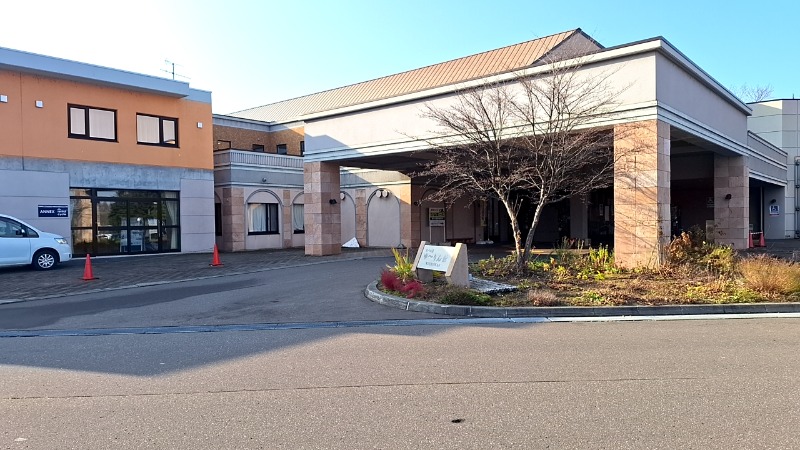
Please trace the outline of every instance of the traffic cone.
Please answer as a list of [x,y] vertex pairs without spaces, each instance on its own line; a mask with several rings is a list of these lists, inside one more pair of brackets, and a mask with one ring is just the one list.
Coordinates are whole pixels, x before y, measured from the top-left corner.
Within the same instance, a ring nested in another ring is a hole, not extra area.
[[752,248],[754,247],[753,242],[752,233],[749,232],[748,235],[748,248]]
[[220,261],[217,245],[215,243],[213,251],[213,258],[212,262],[209,266],[221,266],[223,265]]
[[84,276],[83,274],[82,280],[86,281],[95,280],[98,278],[94,277],[92,268],[91,263],[91,258],[89,254],[86,255],[85,263]]
[[764,233],[763,230],[760,234],[759,246],[761,247],[765,247],[765,240]]

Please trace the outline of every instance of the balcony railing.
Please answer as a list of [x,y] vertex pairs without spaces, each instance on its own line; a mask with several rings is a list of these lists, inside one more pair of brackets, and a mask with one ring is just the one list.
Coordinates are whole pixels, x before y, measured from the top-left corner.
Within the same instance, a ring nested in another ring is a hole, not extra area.
[[261,167],[278,167],[299,169],[303,168],[303,157],[268,154],[250,151],[236,150],[226,150],[214,152],[214,167],[220,167],[238,165]]

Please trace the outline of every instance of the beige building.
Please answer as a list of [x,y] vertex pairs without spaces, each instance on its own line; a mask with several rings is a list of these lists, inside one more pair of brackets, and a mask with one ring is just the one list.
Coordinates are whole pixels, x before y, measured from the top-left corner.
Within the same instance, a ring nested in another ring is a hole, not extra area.
[[[538,78],[550,77],[555,67],[572,67],[580,77],[609,74],[612,87],[620,92],[614,112],[599,125],[615,134],[614,150],[618,155],[635,146],[615,163],[614,187],[549,207],[537,232],[536,241],[553,243],[563,236],[613,243],[618,263],[627,266],[658,264],[671,234],[695,225],[706,228],[716,241],[739,248],[747,246],[749,230],[772,226],[763,213],[773,196],[786,190],[786,152],[767,139],[748,132],[750,108],[663,38],[654,38],[606,49],[578,29],[394,75],[235,113],[228,120],[250,121],[267,133],[303,129],[303,244],[308,255],[337,254],[350,233],[350,217],[355,210],[355,235],[361,245],[389,245],[391,240],[372,238],[372,230],[397,229],[401,245],[414,247],[421,241],[509,241],[508,220],[495,202],[447,207],[441,220],[440,207],[425,201],[425,184],[412,178],[401,179],[417,169],[419,161],[436,156],[426,152],[437,126],[420,113],[428,106],[447,108],[457,100],[459,91],[491,82],[514,85],[519,76]],[[214,163],[224,242],[226,222],[232,230],[231,242],[248,239],[238,236],[247,220],[252,222],[250,192],[231,191],[225,195],[226,183],[233,189],[233,181],[219,174],[234,171],[233,152],[223,149]],[[380,183],[347,191],[351,169],[397,171],[398,183],[384,188]],[[271,196],[284,207],[277,212],[285,223],[290,220],[288,207],[298,202],[300,189],[287,188]],[[271,183],[270,178],[256,173],[274,168],[266,153],[258,163],[246,166],[253,171],[250,183]],[[396,199],[397,222],[382,209],[369,210],[374,197]],[[283,246],[300,244],[284,228],[282,232]],[[297,160],[289,171],[298,179],[300,166]],[[342,201],[346,197],[355,200],[351,210]],[[634,140],[624,131],[636,129]]]

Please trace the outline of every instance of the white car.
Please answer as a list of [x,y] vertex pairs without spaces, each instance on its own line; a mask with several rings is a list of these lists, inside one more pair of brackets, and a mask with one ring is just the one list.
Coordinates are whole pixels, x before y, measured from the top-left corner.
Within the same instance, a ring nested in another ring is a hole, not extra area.
[[23,265],[29,264],[39,270],[48,270],[53,268],[57,263],[69,261],[72,257],[71,249],[66,239],[62,236],[41,231],[23,221],[7,215],[0,214],[0,267],[4,266]]

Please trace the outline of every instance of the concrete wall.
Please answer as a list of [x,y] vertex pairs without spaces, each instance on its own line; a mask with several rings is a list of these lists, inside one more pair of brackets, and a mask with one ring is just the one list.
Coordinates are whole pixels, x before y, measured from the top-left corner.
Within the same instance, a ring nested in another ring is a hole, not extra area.
[[[0,199],[0,213],[16,217],[42,230],[64,236],[71,242],[71,231],[70,218],[38,218],[38,205],[70,205],[69,192],[69,174],[26,170],[0,170],[0,180],[2,185]],[[0,157],[0,162],[4,161]]]

